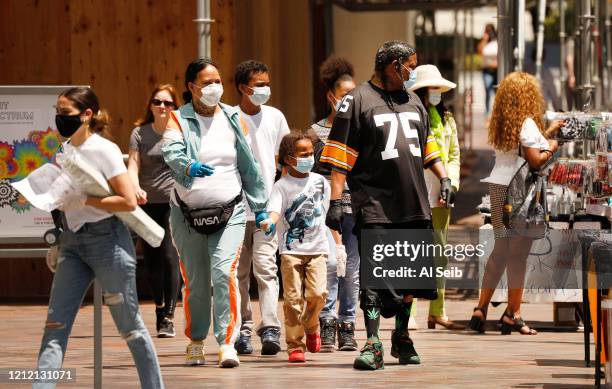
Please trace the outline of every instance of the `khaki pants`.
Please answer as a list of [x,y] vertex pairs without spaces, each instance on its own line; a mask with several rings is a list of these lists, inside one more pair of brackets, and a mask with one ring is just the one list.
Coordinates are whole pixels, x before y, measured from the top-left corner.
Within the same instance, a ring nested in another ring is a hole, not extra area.
[[287,352],[291,352],[298,349],[305,351],[306,347],[303,341],[304,334],[312,334],[319,331],[319,323],[318,316],[324,305],[327,296],[326,281],[326,254],[314,255],[300,255],[282,254],[281,259],[281,269],[284,293],[284,314],[285,320]]

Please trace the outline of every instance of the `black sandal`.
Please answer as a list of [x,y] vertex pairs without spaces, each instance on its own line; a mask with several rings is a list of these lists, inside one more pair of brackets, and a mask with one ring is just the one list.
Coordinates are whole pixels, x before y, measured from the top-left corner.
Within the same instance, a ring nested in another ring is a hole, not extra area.
[[483,309],[479,307],[475,307],[477,308],[474,308],[473,312],[479,311],[483,314],[483,318],[478,317],[473,315],[472,316],[468,325],[469,328],[474,331],[480,333],[484,333],[485,331],[486,316],[487,314],[486,310]]
[[[501,332],[502,335],[510,335],[512,330],[518,331],[521,335],[537,335],[537,331],[531,328],[525,324],[524,320],[520,317],[516,317],[512,314],[506,311],[505,311],[502,317],[502,321]],[[503,319],[505,317],[513,321],[513,324],[506,323]],[[527,328],[527,331],[523,330],[523,328]]]

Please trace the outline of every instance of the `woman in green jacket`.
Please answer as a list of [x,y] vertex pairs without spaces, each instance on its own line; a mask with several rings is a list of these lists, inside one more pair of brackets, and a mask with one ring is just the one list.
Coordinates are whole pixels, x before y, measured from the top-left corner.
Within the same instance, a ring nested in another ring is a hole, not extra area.
[[198,59],[188,65],[185,75],[184,105],[171,113],[164,136],[163,156],[175,181],[171,196],[170,224],[173,241],[179,254],[180,270],[184,281],[183,304],[186,321],[185,335],[191,340],[186,352],[186,365],[204,365],[203,341],[210,327],[212,307],[215,339],[219,345],[219,366],[224,367],[237,367],[239,363],[234,344],[240,329],[240,305],[237,278],[237,268],[246,225],[246,215],[243,194],[255,215],[257,227],[266,218],[267,194],[260,169],[246,140],[247,127],[241,123],[237,109],[220,103],[223,90],[220,73],[216,65],[208,59]]
[[[454,195],[459,188],[460,170],[460,148],[458,140],[456,123],[450,111],[445,108],[441,98],[443,93],[455,88],[456,84],[444,79],[436,66],[432,65],[421,65],[416,68],[417,78],[411,90],[416,93],[427,110],[429,115],[430,130],[439,145],[440,155],[453,188],[452,199],[450,203],[454,202]],[[432,221],[436,243],[444,246],[447,241],[447,237],[450,220],[450,208],[446,207],[440,198],[440,181],[427,169],[425,175],[430,204],[432,212]],[[445,313],[444,304],[444,278],[438,278],[438,298],[430,302],[428,321],[428,328],[433,329],[438,324],[448,329],[463,329],[464,327],[450,321]],[[444,255],[436,259],[436,266],[446,267],[448,260]]]

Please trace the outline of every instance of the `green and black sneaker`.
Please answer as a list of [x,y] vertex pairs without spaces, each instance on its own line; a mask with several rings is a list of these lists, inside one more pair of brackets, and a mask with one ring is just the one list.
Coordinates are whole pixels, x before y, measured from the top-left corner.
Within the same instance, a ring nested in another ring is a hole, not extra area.
[[369,338],[366,343],[360,351],[360,355],[354,360],[353,368],[360,370],[373,370],[384,369],[384,364],[383,357],[384,353],[382,344],[378,338]]
[[408,330],[398,332],[394,330],[392,333],[392,341],[391,356],[398,358],[400,364],[420,364],[421,362],[420,358],[415,349],[412,340],[410,339]]

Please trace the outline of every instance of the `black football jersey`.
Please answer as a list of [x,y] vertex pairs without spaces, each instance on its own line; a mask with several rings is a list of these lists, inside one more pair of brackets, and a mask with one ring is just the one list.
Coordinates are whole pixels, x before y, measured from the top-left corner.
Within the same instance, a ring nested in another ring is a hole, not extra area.
[[424,169],[441,159],[437,143],[430,134],[428,114],[419,99],[414,93],[403,91],[387,92],[377,87],[370,82],[364,82],[344,97],[335,119],[327,142],[320,158],[321,163],[327,164],[334,170],[347,175],[347,180],[352,196],[353,213],[360,215],[362,223],[397,223],[432,219],[424,175]]

